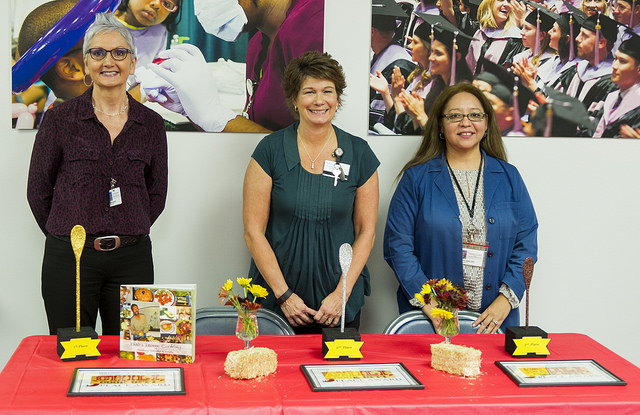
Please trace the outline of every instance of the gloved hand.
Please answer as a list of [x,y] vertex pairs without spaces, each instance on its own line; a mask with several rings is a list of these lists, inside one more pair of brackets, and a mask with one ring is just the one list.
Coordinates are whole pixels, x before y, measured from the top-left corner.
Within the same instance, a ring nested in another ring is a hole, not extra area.
[[205,31],[225,41],[234,42],[242,32],[244,26],[248,21],[244,10],[239,4],[237,0],[194,0],[194,13]]
[[170,83],[175,89],[186,116],[194,123],[207,132],[219,132],[223,130],[228,122],[239,115],[221,104],[215,80],[207,63],[199,49],[193,45],[184,43],[175,46],[170,49],[162,51],[158,54],[159,58],[166,59],[158,65],[149,65],[148,69]]
[[146,67],[138,67],[135,73],[136,80],[140,85],[140,90],[142,98],[152,102],[156,102],[168,110],[187,116],[181,102],[177,91],[169,82]]

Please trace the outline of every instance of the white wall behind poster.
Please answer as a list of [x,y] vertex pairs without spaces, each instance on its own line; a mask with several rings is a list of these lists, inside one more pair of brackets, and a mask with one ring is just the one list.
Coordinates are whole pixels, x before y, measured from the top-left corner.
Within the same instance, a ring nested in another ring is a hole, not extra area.
[[[587,334],[635,364],[640,366],[640,331],[635,330],[640,288],[638,265],[639,218],[640,142],[624,140],[505,138],[510,161],[518,167],[530,191],[539,219],[539,259],[535,269],[531,295],[531,323],[551,332],[574,332]],[[152,229],[157,283],[198,283],[198,306],[217,305],[217,289],[226,279],[246,275],[250,258],[242,239],[241,190],[244,170],[260,135],[238,134],[171,133],[169,137],[170,186],[166,209]],[[47,333],[39,280],[44,238],[32,217],[25,196],[28,163],[35,132],[11,130],[7,120],[0,135],[0,366],[4,365],[24,336]],[[349,85],[344,106],[335,123],[347,131],[364,136],[367,130],[368,75],[370,1],[326,0],[326,49],[342,63],[347,73]],[[362,333],[379,333],[398,312],[395,302],[396,280],[382,256],[382,239],[388,204],[393,191],[393,181],[400,168],[415,150],[419,139],[415,137],[367,137],[382,163],[379,171],[381,192],[377,239],[369,261],[374,292],[367,301],[362,318]],[[0,55],[5,56],[0,94],[10,94],[8,42],[0,42]],[[9,102],[0,99],[0,115],[9,113]],[[9,16],[5,14],[5,27],[9,28]]]

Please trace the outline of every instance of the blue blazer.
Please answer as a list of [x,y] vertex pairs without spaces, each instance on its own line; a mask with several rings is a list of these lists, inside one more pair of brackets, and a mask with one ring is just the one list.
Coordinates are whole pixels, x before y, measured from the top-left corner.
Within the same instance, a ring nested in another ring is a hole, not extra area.
[[[398,291],[398,305],[400,313],[413,309],[409,302],[428,279],[446,278],[464,287],[462,256],[462,227],[459,210],[453,186],[444,156],[406,170],[395,191],[389,207],[383,246],[385,259],[393,270],[400,284]],[[505,282],[521,299],[525,290],[522,268],[525,258],[530,257],[537,261],[537,220],[533,206],[525,185],[517,169],[507,162],[485,155],[484,179],[484,194],[487,224],[487,235],[488,249],[484,277],[481,311],[486,309],[499,294],[500,285]],[[510,312],[502,327],[520,325],[518,308]]]

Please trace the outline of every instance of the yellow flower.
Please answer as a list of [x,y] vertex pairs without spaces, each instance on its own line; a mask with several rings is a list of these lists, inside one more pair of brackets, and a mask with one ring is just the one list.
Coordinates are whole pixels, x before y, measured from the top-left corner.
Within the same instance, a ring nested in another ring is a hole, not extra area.
[[453,318],[453,314],[449,311],[443,309],[437,308],[431,309],[431,313],[433,317],[439,317],[447,320]]
[[420,293],[416,293],[415,296],[415,298],[419,300],[422,304],[426,304],[425,301],[425,300],[422,294]]
[[249,291],[252,294],[256,297],[259,297],[264,298],[268,295],[268,291],[263,287],[259,285],[255,284],[248,286]]
[[250,278],[244,278],[240,277],[236,279],[238,280],[237,281],[241,286],[246,288],[250,286],[252,279]]
[[422,291],[421,289],[420,294],[424,295],[428,295],[430,294],[432,290],[430,285],[429,284],[424,284],[422,287]]
[[227,291],[229,291],[233,288],[233,284],[232,280],[228,279],[225,284],[224,284],[222,288],[223,288]]

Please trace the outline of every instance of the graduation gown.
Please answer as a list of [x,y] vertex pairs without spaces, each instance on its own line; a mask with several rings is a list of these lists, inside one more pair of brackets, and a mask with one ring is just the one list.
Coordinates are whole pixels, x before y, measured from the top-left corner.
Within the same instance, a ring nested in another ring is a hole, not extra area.
[[601,101],[604,101],[608,94],[618,89],[617,85],[611,82],[612,64],[613,60],[610,55],[608,58],[596,66],[590,66],[587,61],[579,62],[576,66],[574,75],[565,93],[580,100],[583,104],[592,117],[601,107]]
[[[415,67],[415,63],[411,61],[411,56],[404,47],[396,44],[390,44],[382,51],[373,57],[370,69],[370,73],[374,75],[379,70],[390,85],[391,82],[394,66],[398,66],[402,74],[406,79]],[[385,105],[381,94],[370,87],[370,108],[369,125],[370,129],[378,122],[382,123],[384,119]]]
[[617,107],[613,108],[620,95],[620,91],[614,91],[607,96],[604,103],[603,112],[593,137],[596,138],[610,138],[619,137],[621,126],[626,124],[634,128],[640,128],[640,84],[634,84],[627,92]]
[[525,49],[523,46],[519,28],[512,28],[507,30],[501,29],[484,28],[476,31],[474,35],[466,57],[467,64],[474,76],[478,74],[482,68],[477,65],[481,58],[484,58],[499,65],[512,64],[514,56]]

